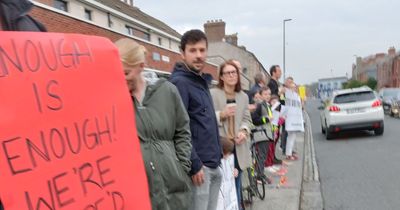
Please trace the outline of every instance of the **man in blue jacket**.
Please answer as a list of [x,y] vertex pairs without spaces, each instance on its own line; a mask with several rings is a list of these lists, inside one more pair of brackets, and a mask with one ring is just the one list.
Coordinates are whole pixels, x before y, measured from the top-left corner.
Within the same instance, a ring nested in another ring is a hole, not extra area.
[[193,191],[192,210],[215,210],[217,206],[218,194],[222,179],[222,173],[219,167],[221,161],[222,153],[219,139],[218,126],[214,108],[207,82],[202,71],[205,65],[208,44],[206,36],[201,30],[190,30],[185,33],[181,39],[181,51],[183,62],[176,63],[170,81],[177,87],[190,118],[190,126],[192,138],[192,146],[191,160],[192,164],[190,174],[194,186]]

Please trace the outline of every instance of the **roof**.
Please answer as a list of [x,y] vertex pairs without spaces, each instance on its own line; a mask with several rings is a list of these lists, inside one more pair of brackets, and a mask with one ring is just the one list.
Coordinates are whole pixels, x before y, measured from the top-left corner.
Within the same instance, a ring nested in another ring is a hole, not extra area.
[[[231,44],[231,43],[221,41],[219,42],[215,42],[209,43],[209,45],[214,44],[221,44],[221,43],[236,49],[244,51],[247,53],[256,60],[256,61],[260,66],[262,70],[261,71],[267,75],[265,76],[271,77],[268,71],[267,70],[257,57],[253,52],[249,51],[243,46],[239,46]],[[223,58],[222,55],[221,57]]]
[[180,34],[172,28],[163,22],[147,14],[142,11],[137,7],[128,5],[125,3],[119,0],[95,0],[111,8],[121,12],[138,20],[142,22],[152,26],[172,36],[176,37],[180,39],[181,38],[181,34]]

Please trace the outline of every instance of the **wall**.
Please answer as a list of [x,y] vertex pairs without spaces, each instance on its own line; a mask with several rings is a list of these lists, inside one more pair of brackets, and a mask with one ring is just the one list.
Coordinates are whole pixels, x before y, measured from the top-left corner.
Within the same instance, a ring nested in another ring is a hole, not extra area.
[[[35,6],[30,14],[44,24],[50,32],[71,33],[77,33],[91,35],[101,36],[105,37],[109,39],[113,42],[119,39],[128,36],[122,33],[91,24],[90,21],[79,20],[79,19],[67,16],[64,13],[52,11],[41,7]],[[157,70],[171,72],[176,61],[181,61],[181,56],[178,52],[170,51],[153,44],[148,43],[144,41],[134,37],[130,37],[142,45],[145,46],[148,51],[147,59],[147,63],[148,67]],[[212,74],[214,79],[217,78],[217,68],[215,65],[207,64],[206,63],[205,72]],[[153,60],[153,52],[159,53],[161,58],[161,56],[166,56],[169,58],[169,62],[162,61],[157,61]]]

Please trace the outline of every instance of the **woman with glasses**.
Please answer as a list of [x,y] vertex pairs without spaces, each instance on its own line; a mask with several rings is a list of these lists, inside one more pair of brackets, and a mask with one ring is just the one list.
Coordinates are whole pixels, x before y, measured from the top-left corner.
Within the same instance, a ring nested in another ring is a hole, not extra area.
[[251,164],[250,142],[248,140],[252,123],[250,113],[248,107],[249,100],[247,95],[241,90],[240,73],[238,66],[236,65],[234,61],[230,60],[221,65],[219,71],[219,81],[217,87],[211,90],[213,101],[218,123],[220,136],[224,137],[231,141],[235,144],[235,148],[234,152],[235,158],[235,168],[239,169],[239,174],[235,180],[238,201],[240,202],[241,198],[240,192],[241,188],[241,172],[250,166]]

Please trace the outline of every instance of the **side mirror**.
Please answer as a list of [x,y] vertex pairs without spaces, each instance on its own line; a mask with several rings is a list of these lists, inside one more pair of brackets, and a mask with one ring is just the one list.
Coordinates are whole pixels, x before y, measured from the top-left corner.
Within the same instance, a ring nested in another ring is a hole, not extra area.
[[324,107],[323,106],[319,106],[318,109],[319,110],[324,110]]

